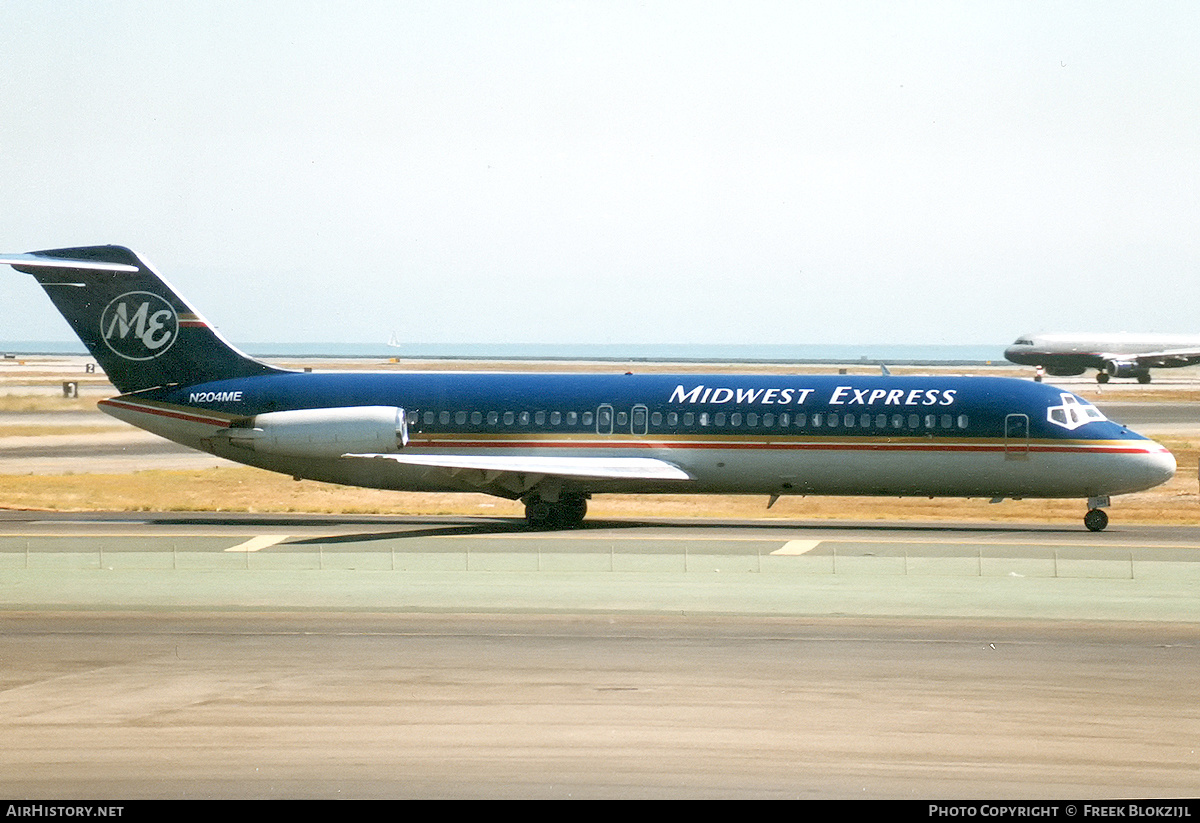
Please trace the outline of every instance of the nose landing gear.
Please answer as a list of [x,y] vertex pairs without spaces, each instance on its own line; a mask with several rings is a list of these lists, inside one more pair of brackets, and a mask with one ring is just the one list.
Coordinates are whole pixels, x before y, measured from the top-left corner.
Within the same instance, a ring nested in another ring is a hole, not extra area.
[[1091,509],[1084,515],[1084,524],[1089,530],[1098,532],[1104,530],[1108,524],[1109,517],[1103,509]]
[[1091,531],[1096,532],[1104,530],[1107,527],[1109,520],[1107,513],[1101,507],[1109,506],[1110,502],[1108,497],[1099,497],[1095,498],[1089,498],[1088,503],[1089,509],[1084,517],[1084,525]]

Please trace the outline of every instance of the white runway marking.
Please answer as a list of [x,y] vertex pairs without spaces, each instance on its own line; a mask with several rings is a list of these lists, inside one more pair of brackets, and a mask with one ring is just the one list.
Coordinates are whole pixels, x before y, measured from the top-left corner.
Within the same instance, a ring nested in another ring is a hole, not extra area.
[[254,552],[280,543],[289,538],[289,535],[267,535],[263,536],[259,536],[224,550],[226,552]]
[[813,550],[824,541],[816,540],[791,540],[778,549],[770,553],[772,555],[801,555]]

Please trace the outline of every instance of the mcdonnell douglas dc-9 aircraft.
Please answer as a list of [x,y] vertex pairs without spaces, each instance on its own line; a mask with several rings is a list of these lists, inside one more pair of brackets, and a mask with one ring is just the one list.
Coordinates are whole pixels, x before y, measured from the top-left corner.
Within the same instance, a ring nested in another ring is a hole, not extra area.
[[482,492],[523,502],[532,528],[568,528],[581,524],[590,496],[600,493],[763,494],[772,503],[782,495],[868,495],[1087,499],[1086,527],[1105,529],[1109,496],[1152,488],[1173,477],[1176,461],[1164,447],[1105,418],[1092,404],[1070,393],[1031,381],[977,377],[825,376],[302,372],[284,370],[250,358],[230,345],[140,257],[122,246],[97,246],[0,256],[0,261],[35,277],[121,393],[98,404],[104,412],[170,440],[238,462],[302,478],[381,489],[440,492]]

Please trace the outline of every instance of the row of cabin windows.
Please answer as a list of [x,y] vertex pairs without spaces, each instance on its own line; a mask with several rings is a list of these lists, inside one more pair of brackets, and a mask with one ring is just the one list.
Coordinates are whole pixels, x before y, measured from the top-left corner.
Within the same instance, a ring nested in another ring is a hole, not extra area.
[[[580,413],[574,411],[566,412],[555,411],[519,412],[506,411],[502,413],[494,411],[486,412],[486,425],[490,427],[504,426],[509,427],[516,425],[526,427],[532,424],[540,427],[546,425],[548,419],[550,424],[555,427],[564,426],[573,428],[579,425],[590,428],[594,421],[594,413],[589,411]],[[478,411],[471,412],[459,411],[452,414],[448,411],[435,412],[427,410],[423,412],[415,411],[413,417],[420,420],[422,424],[431,425],[436,422],[442,426],[450,425],[452,418],[455,425],[466,426],[469,420],[471,426],[484,426],[485,414]]]
[[[643,407],[634,407],[632,422],[635,433],[649,425],[659,429],[665,424],[668,429],[704,427],[761,428],[775,429],[798,428],[852,428],[882,430],[965,430],[968,426],[968,415],[900,413],[885,414],[825,412],[808,413],[706,412],[649,412]],[[624,430],[630,426],[630,413],[603,406],[596,412],[557,411],[485,412],[414,410],[412,418],[426,425],[450,426],[452,420],[456,426],[519,427],[542,426],[591,429],[595,423],[599,431]]]

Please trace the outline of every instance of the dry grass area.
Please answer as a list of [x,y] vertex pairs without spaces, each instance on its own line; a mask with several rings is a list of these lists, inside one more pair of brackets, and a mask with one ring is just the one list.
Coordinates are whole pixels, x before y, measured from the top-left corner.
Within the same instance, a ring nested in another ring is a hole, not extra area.
[[0,395],[0,413],[13,414],[53,413],[62,412],[96,412],[100,419],[104,419],[97,408],[97,397],[85,397],[65,398],[54,395],[20,394]]
[[39,437],[47,435],[82,435],[111,433],[115,430],[121,430],[119,422],[115,421],[110,425],[63,425],[50,427],[43,425],[6,425],[0,424],[0,437]]

